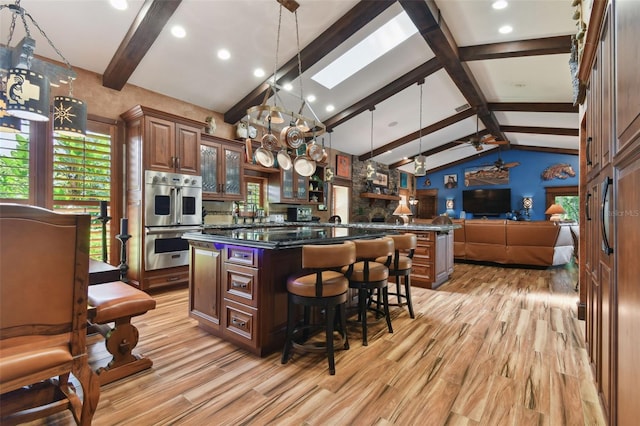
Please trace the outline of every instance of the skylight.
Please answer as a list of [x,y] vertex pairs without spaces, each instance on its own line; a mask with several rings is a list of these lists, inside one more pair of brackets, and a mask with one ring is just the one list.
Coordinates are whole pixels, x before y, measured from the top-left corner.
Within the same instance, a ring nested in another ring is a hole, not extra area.
[[335,60],[310,78],[327,88],[331,89],[391,50],[418,32],[416,27],[406,13],[403,11]]

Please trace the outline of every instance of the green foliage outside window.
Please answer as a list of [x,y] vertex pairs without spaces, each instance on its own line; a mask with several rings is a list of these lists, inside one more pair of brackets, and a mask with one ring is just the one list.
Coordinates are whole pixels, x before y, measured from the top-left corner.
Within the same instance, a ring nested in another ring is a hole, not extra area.
[[564,215],[564,220],[579,222],[579,196],[555,196],[555,203],[562,206],[566,212]]

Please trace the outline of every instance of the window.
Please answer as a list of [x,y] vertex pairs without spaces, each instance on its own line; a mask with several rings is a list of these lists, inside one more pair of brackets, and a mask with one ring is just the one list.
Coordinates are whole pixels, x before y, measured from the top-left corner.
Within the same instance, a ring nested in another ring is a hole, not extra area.
[[563,220],[579,222],[579,205],[578,186],[559,186],[555,187],[545,187],[545,210],[552,204],[558,204],[562,206],[566,212],[563,216]]
[[[86,137],[71,137],[52,135],[47,122],[30,122],[23,119],[21,132],[17,133],[0,132],[0,201],[35,205],[61,212],[74,213],[87,213],[94,217],[99,215],[100,201],[110,201],[116,199],[112,179],[114,172],[112,140],[115,134],[115,125],[89,120],[87,124],[88,130]],[[91,257],[102,261],[102,223],[93,219],[91,230]],[[106,244],[108,253],[113,237],[108,222]],[[108,215],[118,217],[109,210]]]
[[[99,201],[109,201],[111,197],[111,139],[109,134],[104,134],[88,131],[86,137],[71,137],[54,134],[53,143],[53,171],[52,180],[53,210],[71,213],[88,213],[95,217],[99,215]],[[94,220],[91,227],[90,257],[98,260],[102,260],[102,221]],[[107,251],[109,253],[111,238],[106,238]],[[108,221],[106,231],[109,236],[110,232]]]
[[30,160],[29,121],[23,120],[22,127],[22,131],[17,133],[0,132],[0,199],[4,202],[20,202],[31,203],[30,194],[30,190],[31,186],[30,181]]

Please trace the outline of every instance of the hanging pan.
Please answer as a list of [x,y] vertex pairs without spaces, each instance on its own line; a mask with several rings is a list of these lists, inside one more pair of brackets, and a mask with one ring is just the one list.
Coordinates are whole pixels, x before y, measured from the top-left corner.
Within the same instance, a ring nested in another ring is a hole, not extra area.
[[271,119],[272,118],[268,117],[268,133],[263,136],[261,141],[262,143],[262,147],[263,147],[270,151],[275,149],[279,146],[279,142],[276,136],[272,134],[271,129]]
[[291,158],[289,154],[285,148],[283,148],[278,152],[277,157],[278,166],[282,169],[285,170],[290,170],[293,164]]
[[313,138],[311,142],[307,145],[306,155],[311,159],[317,162],[321,161],[323,156],[323,151],[322,147],[318,144],[316,143],[315,132],[314,133]]
[[260,148],[256,149],[254,154],[255,162],[264,167],[273,167],[275,159],[273,154],[270,150],[266,149],[264,145],[265,137],[270,134],[265,134],[262,138],[262,142]]
[[289,126],[287,126],[282,129],[280,137],[284,144],[288,146],[293,149],[297,149],[304,141],[304,136],[302,131],[296,126],[294,121],[291,121]]
[[300,155],[296,157],[293,165],[294,169],[299,175],[303,176],[308,177],[312,176],[315,172],[316,168],[316,162],[310,158],[305,155]]

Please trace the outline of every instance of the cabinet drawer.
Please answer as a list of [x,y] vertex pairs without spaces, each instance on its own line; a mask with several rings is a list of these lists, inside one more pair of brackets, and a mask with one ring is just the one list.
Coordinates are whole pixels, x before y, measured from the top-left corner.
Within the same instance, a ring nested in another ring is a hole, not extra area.
[[249,266],[258,267],[258,258],[257,251],[258,250],[244,247],[229,246],[225,246],[225,261],[231,263]]
[[143,280],[143,290],[168,286],[187,285],[189,281],[189,272],[187,267],[180,267],[176,268],[173,268],[147,272]]
[[414,258],[421,258],[432,259],[434,256],[434,248],[432,244],[427,244],[429,245],[420,246],[416,247],[415,251],[414,252]]
[[421,242],[424,241],[433,241],[434,239],[434,233],[432,232],[428,232],[426,233],[416,233],[418,242],[418,245],[421,245]]
[[427,264],[417,265],[414,263],[412,267],[412,271],[411,275],[413,280],[414,276],[429,282],[433,281],[433,264]]
[[235,342],[242,346],[247,346],[251,348],[255,348],[257,344],[257,336],[256,332],[257,318],[257,311],[248,306],[225,299],[223,305],[224,305],[223,314],[223,335],[230,340]]
[[257,293],[258,271],[257,269],[239,265],[225,263],[224,268],[223,287],[224,293],[224,297],[253,307],[257,307]]

